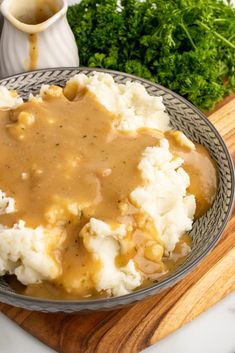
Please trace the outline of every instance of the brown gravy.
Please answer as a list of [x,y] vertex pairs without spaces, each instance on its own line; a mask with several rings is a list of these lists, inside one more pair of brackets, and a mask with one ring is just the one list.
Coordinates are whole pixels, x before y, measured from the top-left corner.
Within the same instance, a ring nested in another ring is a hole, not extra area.
[[190,178],[190,185],[187,191],[195,195],[197,207],[196,210],[195,218],[198,218],[205,214],[212,204],[216,194],[217,190],[217,171],[215,163],[210,156],[209,152],[207,150],[204,146],[195,143],[196,149],[192,151],[186,148],[183,148],[177,144],[175,137],[177,136],[177,133],[170,131],[165,134],[170,144],[170,148],[173,153],[178,156],[184,159],[183,167],[185,171],[189,174]]
[[38,51],[37,34],[29,34],[29,55],[30,61],[29,66],[29,70],[33,70],[37,69],[38,59]]
[[[16,200],[17,213],[9,215],[0,215],[0,223],[10,227],[20,219],[25,220],[28,227],[35,227],[40,224],[47,227],[48,223],[54,225],[58,221],[64,221],[67,234],[60,256],[62,264],[62,275],[53,283],[43,283],[29,286],[22,291],[27,295],[55,299],[71,299],[104,296],[104,293],[96,293],[92,279],[85,277],[88,272],[98,271],[101,265],[86,249],[78,235],[84,224],[92,217],[109,222],[121,221],[123,215],[121,204],[128,199],[130,192],[143,183],[137,167],[143,150],[148,146],[157,146],[162,135],[155,131],[141,130],[137,133],[118,133],[113,127],[117,117],[105,109],[89,91],[83,91],[72,101],[67,98],[59,87],[53,86],[43,99],[43,103],[26,102],[15,111],[0,111],[0,189]],[[205,212],[211,205],[216,191],[217,183],[216,168],[206,149],[198,144],[195,152],[178,147],[173,134],[169,132],[166,136],[174,153],[185,158],[184,167],[189,174],[191,181],[190,192],[195,193],[197,200],[197,217]],[[173,271],[183,260],[185,255],[177,256],[172,261],[164,258],[156,264],[144,258],[142,250],[137,246],[136,254],[128,254],[116,261],[121,267],[131,257],[135,256],[137,265],[142,269],[159,272],[159,277],[162,270],[166,272]],[[86,282],[79,290],[69,293],[65,291],[73,281],[84,276]],[[76,218],[68,212],[68,206],[71,202],[82,206],[82,210]],[[181,246],[191,246],[191,239],[185,235],[175,250],[175,254],[180,254]],[[130,205],[132,214],[138,218],[138,211]],[[59,213],[59,218],[50,216],[56,208]]]
[[[158,145],[159,138],[150,133],[136,134],[119,134],[113,130],[112,124],[116,117],[107,111],[95,100],[91,93],[87,92],[77,101],[71,102],[62,95],[58,97],[48,96],[42,104],[27,102],[11,113],[1,112],[0,123],[0,149],[1,153],[0,168],[0,183],[2,190],[15,198],[18,211],[15,215],[15,219],[23,218],[29,226],[34,227],[40,224],[48,224],[45,215],[48,207],[59,199],[66,200],[73,200],[83,206],[83,213],[88,217],[95,217],[105,221],[114,220],[122,214],[118,203],[128,196],[133,189],[142,183],[137,167],[141,154],[146,147]],[[25,114],[34,117],[35,121],[30,125],[19,123],[19,119],[24,119]],[[9,221],[9,216],[3,214],[0,218],[0,223],[12,226],[13,220]]]
[[15,17],[21,22],[30,25],[36,25],[45,22],[59,11],[61,6],[58,1],[52,0],[34,0],[26,1],[24,0],[25,4],[20,4],[11,12],[16,12],[16,13]]

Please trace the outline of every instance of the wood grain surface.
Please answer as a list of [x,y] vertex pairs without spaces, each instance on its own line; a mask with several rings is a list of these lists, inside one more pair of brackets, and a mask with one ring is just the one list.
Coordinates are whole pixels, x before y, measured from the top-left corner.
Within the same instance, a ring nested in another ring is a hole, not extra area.
[[[115,311],[101,312],[87,315],[49,314],[28,311],[0,304],[0,310],[24,329],[58,352],[67,353],[136,353],[153,344],[175,331],[202,313],[235,289],[235,212],[232,217],[220,241],[216,247],[196,269],[174,287],[160,294],[123,309]],[[218,106],[209,117],[224,138],[235,162],[235,98],[233,94]]]

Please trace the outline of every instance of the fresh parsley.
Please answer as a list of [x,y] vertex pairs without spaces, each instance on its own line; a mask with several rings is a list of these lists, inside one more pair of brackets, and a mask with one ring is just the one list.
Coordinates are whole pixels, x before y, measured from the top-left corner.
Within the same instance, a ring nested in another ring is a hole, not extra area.
[[79,50],[81,65],[93,67],[99,67],[118,70],[133,74],[151,80],[171,89],[183,96],[204,111],[211,109],[221,99],[235,89],[235,11],[229,1],[215,0],[132,0],[82,0],[80,4],[70,7],[68,11],[68,19],[75,36]]

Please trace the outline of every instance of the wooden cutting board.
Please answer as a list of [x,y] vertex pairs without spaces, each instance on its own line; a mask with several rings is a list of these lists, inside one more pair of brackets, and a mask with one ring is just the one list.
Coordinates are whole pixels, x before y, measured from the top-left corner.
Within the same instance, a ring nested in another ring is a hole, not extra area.
[[[136,353],[153,344],[175,331],[202,313],[235,289],[235,212],[232,217],[220,241],[216,247],[196,269],[178,284],[162,293],[131,306],[120,310],[114,311],[95,313],[87,315],[49,314],[28,311],[0,304],[0,310],[24,329],[58,352],[67,353]],[[233,94],[217,106],[216,110],[209,114],[209,118],[214,124],[224,138],[235,162],[235,95]]]

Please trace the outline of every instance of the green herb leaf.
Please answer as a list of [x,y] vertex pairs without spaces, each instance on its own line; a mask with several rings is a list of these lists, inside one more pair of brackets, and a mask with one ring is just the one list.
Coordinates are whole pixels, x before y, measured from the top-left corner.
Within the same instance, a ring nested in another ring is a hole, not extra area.
[[156,82],[173,90],[185,97],[202,110],[208,110],[214,107],[215,103],[235,89],[235,11],[229,1],[225,2],[221,0],[123,0],[119,3],[115,0],[82,0],[80,4],[70,7],[68,11],[68,19],[75,36],[80,55],[81,65],[106,68],[127,72]]

